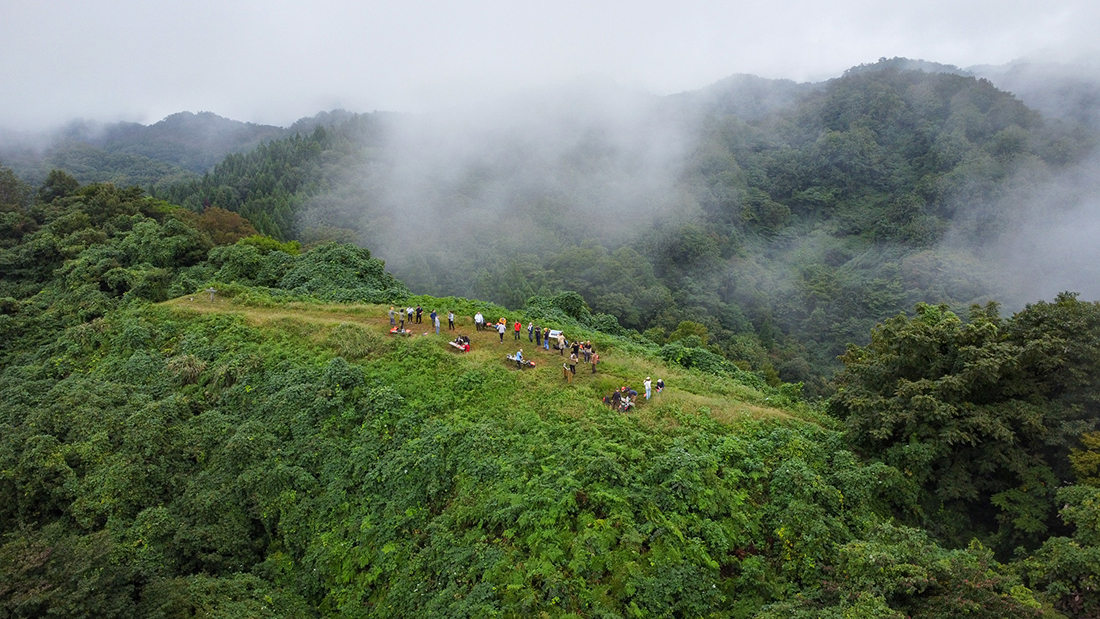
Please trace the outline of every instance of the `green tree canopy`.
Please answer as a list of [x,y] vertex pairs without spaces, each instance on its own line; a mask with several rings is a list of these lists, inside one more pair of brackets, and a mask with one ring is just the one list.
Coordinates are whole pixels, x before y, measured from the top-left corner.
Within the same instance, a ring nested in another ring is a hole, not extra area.
[[995,304],[973,308],[966,323],[942,306],[918,305],[915,317],[897,316],[875,329],[868,347],[851,346],[842,359],[846,367],[838,379],[839,389],[829,404],[832,412],[847,423],[850,440],[862,453],[903,470],[920,492],[909,506],[921,522],[964,541],[972,533],[986,536],[1003,551],[1022,543],[1036,544],[1055,523],[1054,489],[1069,478],[1068,453],[1075,438],[1097,424],[1097,381],[1100,376],[1100,304],[1077,301],[1076,296],[1065,292],[1054,303],[1038,302],[1007,320],[1000,318]]

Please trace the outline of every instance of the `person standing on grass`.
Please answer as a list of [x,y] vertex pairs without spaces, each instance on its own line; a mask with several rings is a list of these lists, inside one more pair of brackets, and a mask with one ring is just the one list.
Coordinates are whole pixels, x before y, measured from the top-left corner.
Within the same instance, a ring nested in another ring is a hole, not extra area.
[[433,308],[429,316],[431,322],[429,323],[434,325],[438,322],[437,317],[438,319],[438,314],[436,310],[434,309]]
[[432,312],[434,325],[436,333],[437,334],[441,333],[440,332],[440,321],[438,316],[434,311]]
[[548,327],[545,331],[544,342],[544,346],[545,350],[549,351],[550,345],[550,341],[551,337],[550,332],[551,331]]
[[541,330],[541,326],[535,326],[533,331],[534,335],[534,340],[537,348],[541,346],[541,336],[542,332]]
[[454,320],[455,316],[453,312],[454,311],[449,311],[448,318],[449,326],[449,330],[454,330],[455,328]]
[[406,310],[407,316],[407,322],[411,325],[413,322],[413,317],[414,311],[413,307],[409,306]]
[[576,375],[576,365],[578,361],[578,358],[575,352],[570,356],[569,363],[569,368],[571,375]]
[[599,361],[599,355],[593,352],[592,355],[591,360],[592,374],[596,374],[597,365]]
[[529,340],[529,342],[533,342],[533,331],[534,325],[533,327],[533,322],[529,322],[527,329]]
[[559,333],[557,341],[557,346],[559,350],[559,355],[562,356],[564,355],[564,351],[566,347],[566,341],[563,333]]
[[390,322],[392,329],[396,324],[394,307],[391,306],[388,313]]
[[484,317],[479,310],[474,316],[475,328],[476,331],[482,331],[484,324]]
[[652,383],[651,378],[647,376],[644,382],[645,392],[645,396],[648,401],[651,397],[651,393]]
[[518,341],[520,338],[520,334],[522,327],[521,321],[517,320],[514,324],[514,339]]
[[500,343],[503,343],[503,339],[506,329],[505,322],[502,321],[497,323],[497,329],[500,339]]
[[416,324],[422,324],[422,317],[423,309],[419,304],[415,309],[416,317],[415,315]]
[[402,309],[402,311],[397,312],[398,318],[399,318],[400,328],[401,331],[404,331],[405,325],[405,313]]

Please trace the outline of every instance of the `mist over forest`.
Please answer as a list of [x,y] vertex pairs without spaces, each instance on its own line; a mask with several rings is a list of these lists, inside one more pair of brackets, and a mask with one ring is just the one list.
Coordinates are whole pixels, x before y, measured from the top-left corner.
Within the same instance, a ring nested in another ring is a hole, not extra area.
[[1094,244],[1087,242],[1097,225],[1095,86],[1100,83],[1088,69],[1027,64],[964,69],[899,58],[854,67],[841,77],[814,84],[736,75],[699,90],[658,97],[594,77],[422,114],[332,112],[305,119],[286,129],[239,123],[215,116],[178,114],[148,127],[71,125],[50,147],[10,141],[3,159],[32,184],[41,183],[49,166],[64,169],[83,182],[111,180],[142,185],[156,195],[197,210],[216,205],[240,213],[266,235],[310,244],[332,239],[363,244],[414,291],[435,295],[477,297],[521,309],[530,298],[577,290],[591,309],[663,345],[684,322],[701,325],[703,345],[746,368],[823,393],[847,343],[865,343],[875,323],[925,302],[964,308],[996,299],[1012,312],[1068,289],[1098,299]]
[[[1094,67],[1035,61],[970,68],[884,57],[818,83],[735,74],[701,89],[660,96],[594,76],[418,112],[327,110],[284,127],[228,119],[211,112],[178,112],[152,125],[75,121],[50,132],[0,132],[0,617],[588,617],[1097,619],[1100,615],[1100,305],[1100,75]],[[534,338],[553,329],[576,342],[559,350]],[[513,334],[473,326],[474,313],[506,322]],[[435,311],[458,324],[430,327]]]

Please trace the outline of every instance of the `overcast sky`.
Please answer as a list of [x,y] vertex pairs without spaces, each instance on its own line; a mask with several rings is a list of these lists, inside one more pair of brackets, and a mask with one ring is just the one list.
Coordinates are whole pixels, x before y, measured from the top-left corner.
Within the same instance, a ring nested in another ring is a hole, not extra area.
[[192,0],[166,3],[143,0],[0,0],[0,127],[34,129],[76,118],[154,122],[176,111],[211,111],[235,119],[283,125],[325,109],[418,111],[597,74],[658,95],[698,88],[737,72],[803,81],[832,78],[851,66],[884,57],[903,56],[957,65],[996,64],[1039,54],[1060,59],[1095,58],[1099,0],[855,0],[691,1],[683,2],[571,0],[536,2],[406,0],[401,2]]

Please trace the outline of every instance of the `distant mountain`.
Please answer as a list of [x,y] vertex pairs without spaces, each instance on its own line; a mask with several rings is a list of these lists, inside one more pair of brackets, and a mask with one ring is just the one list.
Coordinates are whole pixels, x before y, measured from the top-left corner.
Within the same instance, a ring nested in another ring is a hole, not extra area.
[[758,120],[780,109],[792,107],[806,94],[821,86],[821,84],[805,83],[797,83],[790,80],[770,79],[748,74],[736,74],[701,89],[673,95],[672,99],[699,106],[708,111],[720,114],[734,116],[746,121]]
[[870,72],[876,72],[884,70],[909,71],[921,71],[927,73],[945,73],[965,76],[969,77],[974,75],[968,70],[962,69],[957,66],[918,59],[913,59],[901,57],[887,58],[883,57],[874,63],[860,64],[845,71],[845,75],[855,75]]
[[166,182],[177,182],[194,178],[208,171],[230,154],[247,152],[266,142],[282,139],[298,133],[308,133],[318,126],[330,126],[352,115],[340,109],[301,119],[288,128],[231,120],[210,112],[179,112],[151,125],[126,122],[104,124],[86,121],[76,121],[53,133],[36,135],[0,136],[0,161],[32,185],[40,184],[52,169],[63,169],[83,183],[101,182],[148,187]]
[[181,111],[149,126],[133,123],[120,123],[108,126],[97,136],[90,136],[89,143],[108,152],[133,154],[168,163],[199,173],[205,172],[230,153],[248,151],[265,141],[286,137],[287,130],[281,127],[236,121],[208,112],[193,113]]

